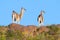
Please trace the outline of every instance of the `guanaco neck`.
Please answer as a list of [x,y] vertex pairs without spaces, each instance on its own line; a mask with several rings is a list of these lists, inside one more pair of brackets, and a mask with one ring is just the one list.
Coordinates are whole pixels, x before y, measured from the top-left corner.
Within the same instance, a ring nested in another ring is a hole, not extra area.
[[40,14],[42,17],[43,15],[42,10]]
[[22,8],[19,15],[20,17],[21,18],[22,18],[24,11]]

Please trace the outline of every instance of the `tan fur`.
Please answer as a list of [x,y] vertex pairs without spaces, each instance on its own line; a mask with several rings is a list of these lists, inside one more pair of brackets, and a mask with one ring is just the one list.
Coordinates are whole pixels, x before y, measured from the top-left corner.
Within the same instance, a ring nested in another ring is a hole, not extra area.
[[21,20],[21,19],[25,10],[24,8],[21,8],[20,14],[19,14],[14,11],[13,10],[12,17],[13,23],[15,19],[17,23],[18,22]]
[[44,18],[43,15],[44,11],[41,11],[40,16],[39,14],[38,19],[39,25],[43,23],[44,22]]

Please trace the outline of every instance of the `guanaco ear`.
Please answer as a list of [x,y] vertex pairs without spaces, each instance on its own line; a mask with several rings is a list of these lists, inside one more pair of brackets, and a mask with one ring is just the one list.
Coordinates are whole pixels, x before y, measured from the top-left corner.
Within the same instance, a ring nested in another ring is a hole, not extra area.
[[26,11],[25,7],[24,10]]
[[26,9],[22,7],[21,9],[24,9],[26,12]]

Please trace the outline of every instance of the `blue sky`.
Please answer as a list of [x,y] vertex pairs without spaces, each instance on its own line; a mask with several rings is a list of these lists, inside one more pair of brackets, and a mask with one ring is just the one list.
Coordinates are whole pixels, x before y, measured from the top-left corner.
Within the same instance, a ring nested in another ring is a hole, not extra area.
[[0,0],[0,25],[10,25],[8,24],[12,23],[12,12],[14,9],[17,13],[21,13],[20,12],[21,7],[24,7],[26,10],[23,16],[23,17],[20,22],[21,25],[38,25],[37,18],[40,13],[41,10],[45,10],[46,13],[44,15],[44,20],[45,18],[44,25],[51,24],[60,24],[60,0]]

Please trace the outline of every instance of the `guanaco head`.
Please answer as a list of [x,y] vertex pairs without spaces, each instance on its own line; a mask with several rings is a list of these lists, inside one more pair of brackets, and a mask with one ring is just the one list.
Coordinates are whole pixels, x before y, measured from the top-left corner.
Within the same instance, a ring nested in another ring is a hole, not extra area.
[[45,14],[45,11],[43,10],[42,9],[40,14],[42,15]]
[[43,10],[40,12],[45,13],[45,11]]
[[11,12],[16,13],[14,10]]

